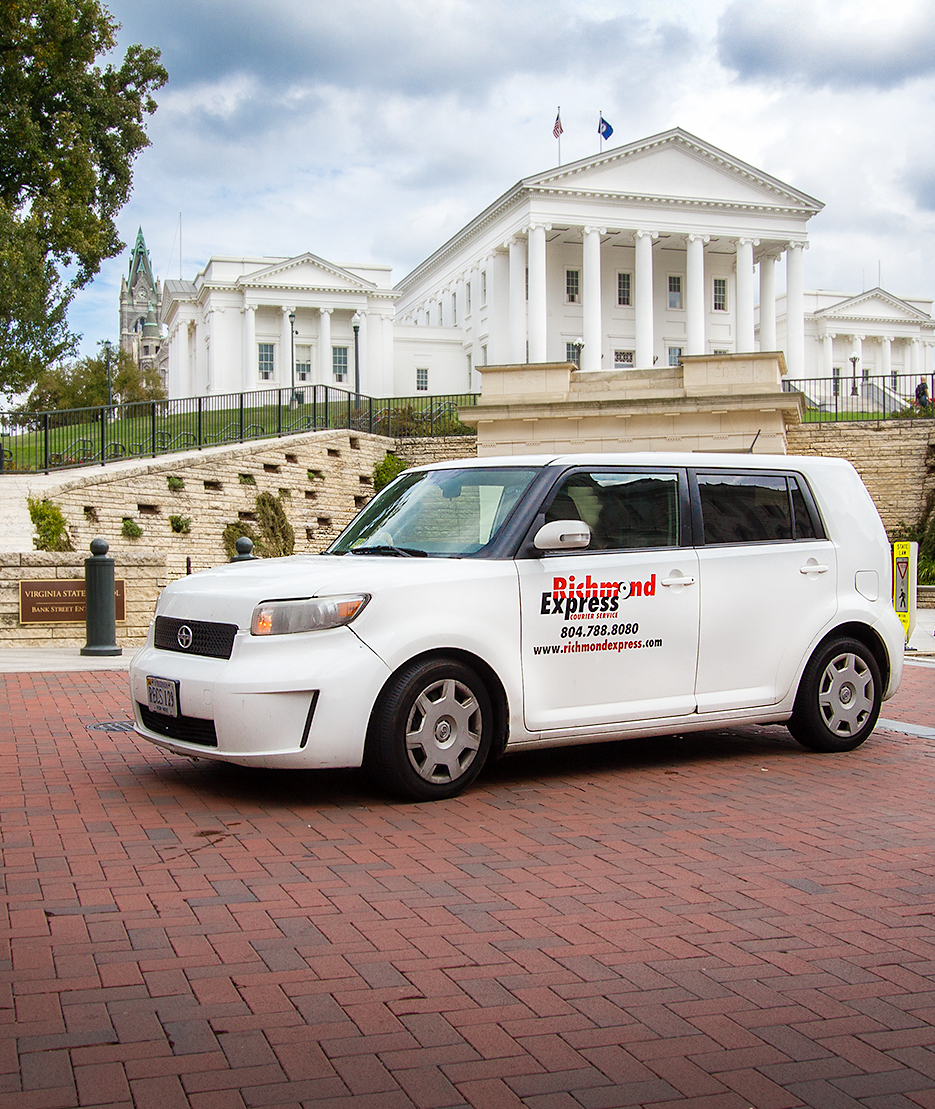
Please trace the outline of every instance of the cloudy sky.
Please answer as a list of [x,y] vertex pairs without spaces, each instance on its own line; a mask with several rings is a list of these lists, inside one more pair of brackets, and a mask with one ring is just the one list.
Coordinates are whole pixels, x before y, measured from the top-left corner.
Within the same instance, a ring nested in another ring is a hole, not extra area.
[[[614,126],[613,147],[678,125],[825,202],[826,209],[811,221],[805,286],[860,292],[878,283],[901,296],[935,296],[935,0],[664,0],[166,0],[155,6],[134,0],[105,0],[122,26],[120,42],[159,46],[171,78],[148,125],[152,146],[137,159],[134,194],[118,220],[128,246],[142,226],[157,275],[192,278],[212,254],[292,255],[308,249],[335,262],[389,262],[396,281],[514,182],[557,163],[552,124],[561,104],[563,162],[598,153],[598,110]],[[87,353],[103,338],[117,339],[119,282],[129,263],[128,253],[108,263],[72,306],[71,321]]]

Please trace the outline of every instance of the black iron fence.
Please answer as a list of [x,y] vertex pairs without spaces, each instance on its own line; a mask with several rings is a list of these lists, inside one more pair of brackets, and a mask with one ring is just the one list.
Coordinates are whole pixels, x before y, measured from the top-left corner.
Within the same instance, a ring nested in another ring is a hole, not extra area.
[[787,392],[800,392],[805,399],[805,422],[824,422],[893,419],[931,419],[933,415],[933,374],[907,374],[899,373],[877,374],[866,372],[847,373],[843,371],[831,377],[783,380],[783,389]]
[[283,389],[32,413],[22,412],[0,414],[0,472],[43,472],[177,452],[319,430],[348,429],[394,437],[474,435],[475,429],[459,422],[458,408],[476,404],[477,394],[376,399],[322,384]]

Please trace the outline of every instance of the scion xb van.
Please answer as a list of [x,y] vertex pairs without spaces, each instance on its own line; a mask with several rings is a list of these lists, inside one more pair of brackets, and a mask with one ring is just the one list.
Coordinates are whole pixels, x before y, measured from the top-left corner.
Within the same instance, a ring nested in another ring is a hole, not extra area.
[[637,453],[478,459],[407,470],[373,498],[324,554],[229,564],[175,581],[161,595],[146,646],[133,660],[130,679],[138,733],[173,753],[267,767],[367,767],[394,793],[419,801],[454,796],[476,777],[488,758],[524,749],[780,721],[806,749],[845,752],[865,742],[901,677],[904,636],[891,602],[890,549],[879,515],[854,468],[844,460],[814,457]]

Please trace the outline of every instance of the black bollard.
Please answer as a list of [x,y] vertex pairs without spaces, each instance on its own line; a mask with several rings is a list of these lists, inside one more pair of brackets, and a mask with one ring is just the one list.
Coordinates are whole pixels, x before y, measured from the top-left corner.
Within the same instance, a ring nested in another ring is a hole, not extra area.
[[237,554],[229,561],[236,562],[254,560],[259,557],[252,553],[253,547],[253,542],[248,536],[240,536],[235,543],[235,547]]
[[113,558],[107,556],[109,545],[103,538],[95,538],[89,546],[93,556],[85,560],[86,633],[87,643],[80,653],[85,656],[114,656],[122,654],[122,648],[116,645],[115,586],[115,563]]

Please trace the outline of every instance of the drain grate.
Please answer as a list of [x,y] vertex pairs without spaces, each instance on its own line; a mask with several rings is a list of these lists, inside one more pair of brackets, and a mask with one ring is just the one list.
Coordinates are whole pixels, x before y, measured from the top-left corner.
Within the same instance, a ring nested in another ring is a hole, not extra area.
[[133,720],[117,720],[113,721],[96,722],[87,725],[87,730],[98,730],[108,732],[121,732],[125,733],[132,732],[135,726]]

